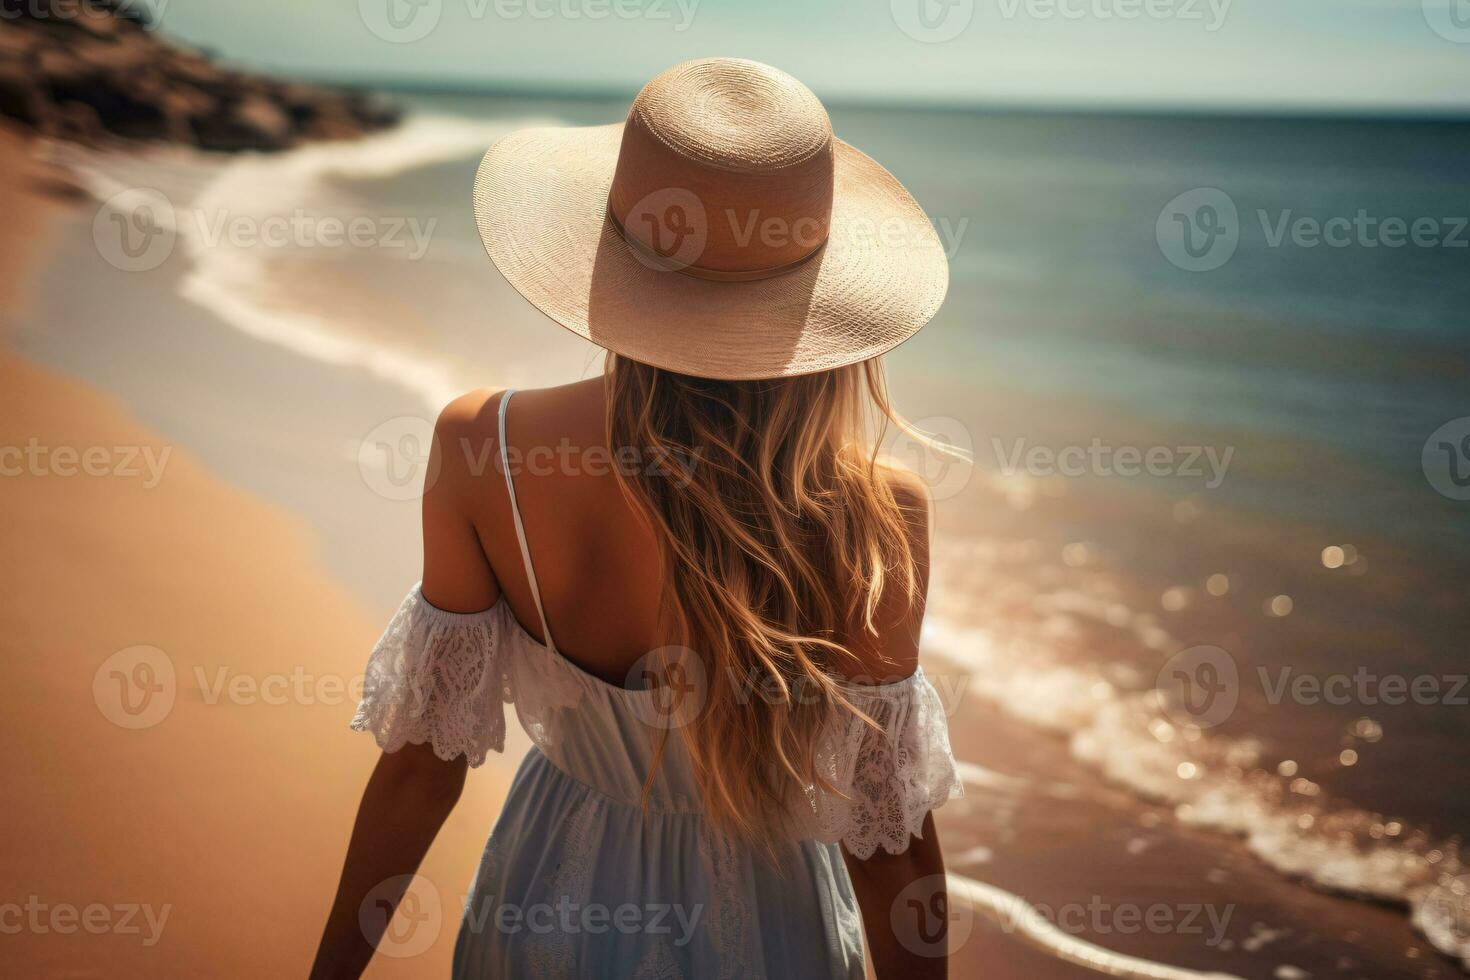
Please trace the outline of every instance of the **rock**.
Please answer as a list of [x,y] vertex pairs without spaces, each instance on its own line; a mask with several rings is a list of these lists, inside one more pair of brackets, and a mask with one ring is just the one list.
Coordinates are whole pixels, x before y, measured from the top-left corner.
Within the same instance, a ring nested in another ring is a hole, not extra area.
[[47,48],[36,52],[32,60],[36,72],[47,85],[78,86],[85,84],[89,72],[96,71],[76,56],[72,51],[58,48]]
[[12,64],[0,63],[0,114],[31,128],[38,128],[46,117],[46,102],[33,76],[23,68]]
[[259,94],[251,94],[229,107],[226,112],[194,117],[193,126],[198,145],[206,149],[228,151],[253,148],[260,149],[279,149],[291,145],[293,135],[291,119],[283,109]]
[[76,142],[95,143],[104,137],[104,128],[99,113],[91,106],[78,102],[68,102],[59,107],[57,113],[49,121],[50,135],[71,140]]
[[138,0],[91,0],[90,5],[101,12],[109,14],[114,22],[130,22],[143,29],[149,28],[152,24],[150,9]]
[[9,63],[24,60],[33,47],[33,43],[21,32],[0,31],[0,60]]
[[397,109],[360,93],[274,79],[221,67],[204,51],[171,44],[150,29],[147,13],[137,0],[0,0],[0,115],[31,130],[85,142],[130,141],[183,141],[216,151],[280,150],[307,139],[346,139],[395,124],[399,117]]

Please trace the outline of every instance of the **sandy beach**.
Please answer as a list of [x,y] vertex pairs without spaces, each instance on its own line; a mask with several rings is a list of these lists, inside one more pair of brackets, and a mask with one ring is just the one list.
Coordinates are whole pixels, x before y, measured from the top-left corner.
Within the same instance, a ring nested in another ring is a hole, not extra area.
[[[3,939],[6,972],[35,976],[300,975],[309,959],[334,884],[358,792],[377,753],[370,741],[347,732],[352,687],[379,628],[377,612],[330,579],[315,553],[314,534],[302,521],[219,480],[185,450],[138,423],[118,401],[6,352],[0,357],[0,445],[34,448],[25,473],[0,480],[6,554],[14,570],[0,601],[5,686],[26,693],[6,714],[1,731],[13,754],[2,792],[9,828],[3,847],[7,898],[39,925]],[[409,977],[444,972],[453,939],[456,897],[478,853],[506,773],[491,766],[481,771],[424,867],[425,876],[443,887],[446,915],[432,949],[410,961],[379,960],[376,975]],[[14,183],[6,186],[4,252],[45,262],[36,244],[67,211]],[[8,318],[25,299],[26,277],[10,266],[3,284]],[[153,664],[152,692],[119,693],[114,678],[136,679],[137,664]],[[23,143],[5,141],[6,173],[30,167]]]

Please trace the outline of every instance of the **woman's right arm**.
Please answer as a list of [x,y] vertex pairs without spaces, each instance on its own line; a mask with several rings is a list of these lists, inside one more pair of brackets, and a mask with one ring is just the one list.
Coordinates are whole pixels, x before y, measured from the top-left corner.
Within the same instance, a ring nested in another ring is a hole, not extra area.
[[[393,753],[382,753],[362,797],[338,888],[310,975],[313,980],[334,980],[361,976],[407,885],[459,797],[467,768],[463,755],[447,762],[436,757],[428,745],[409,745]],[[371,900],[379,906],[369,915],[360,915],[365,902]]]
[[[408,883],[461,794],[468,765],[463,755],[448,761],[438,758],[429,744],[409,744],[381,755],[362,797],[337,891],[311,973],[312,979],[358,977],[365,968]],[[499,587],[483,550],[471,515],[476,486],[467,455],[483,428],[480,422],[490,400],[485,392],[476,392],[452,402],[438,418],[422,503],[424,554],[422,595],[439,609],[471,611],[489,608],[499,599]],[[360,915],[364,902],[371,900],[376,906],[369,915]]]

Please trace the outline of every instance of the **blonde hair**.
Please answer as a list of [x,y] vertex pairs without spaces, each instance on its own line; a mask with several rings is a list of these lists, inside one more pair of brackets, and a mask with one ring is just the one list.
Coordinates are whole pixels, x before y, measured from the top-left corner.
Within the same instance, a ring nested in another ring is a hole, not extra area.
[[[925,440],[892,410],[877,359],[801,377],[759,381],[717,381],[678,374],[608,355],[608,445],[647,447],[657,456],[693,461],[677,475],[619,470],[624,493],[652,526],[660,542],[665,643],[685,648],[699,658],[707,682],[702,709],[678,729],[690,756],[707,812],[716,823],[748,840],[762,841],[812,786],[831,788],[815,762],[818,741],[827,724],[845,713],[870,720],[843,695],[841,679],[872,668],[843,642],[859,630],[876,636],[879,600],[922,601],[909,520],[877,453],[888,423]],[[654,758],[663,756],[666,730]]]

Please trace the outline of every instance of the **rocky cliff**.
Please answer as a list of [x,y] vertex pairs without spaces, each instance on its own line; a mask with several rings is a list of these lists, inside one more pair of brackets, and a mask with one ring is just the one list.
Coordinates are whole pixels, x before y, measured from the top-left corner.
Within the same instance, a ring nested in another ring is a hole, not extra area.
[[0,114],[39,134],[93,144],[127,141],[169,141],[220,151],[284,149],[304,140],[348,138],[393,124],[398,116],[392,108],[360,93],[270,78],[221,66],[208,53],[175,44],[162,37],[136,0],[0,0]]

